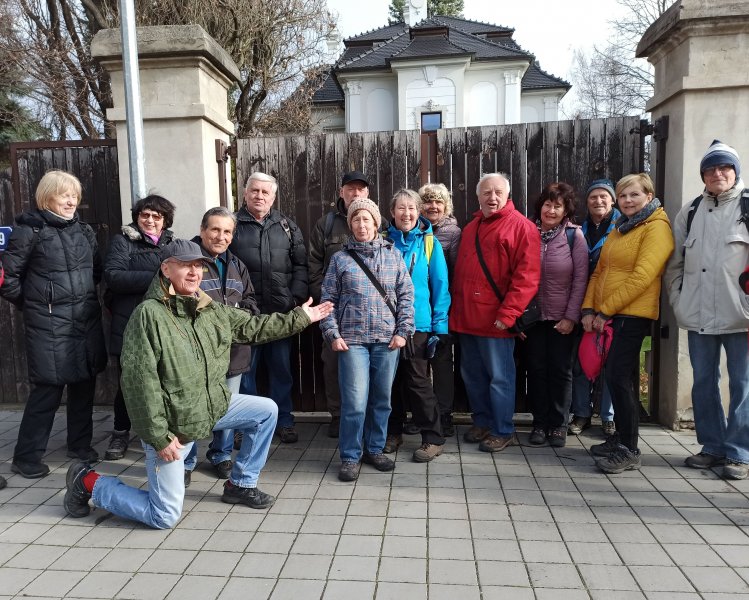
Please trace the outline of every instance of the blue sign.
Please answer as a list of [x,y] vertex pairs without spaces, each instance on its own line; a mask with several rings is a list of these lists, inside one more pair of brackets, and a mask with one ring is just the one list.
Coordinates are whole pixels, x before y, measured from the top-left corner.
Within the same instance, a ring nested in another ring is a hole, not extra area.
[[8,242],[12,231],[12,227],[6,226],[0,226],[0,251],[4,251],[7,247]]

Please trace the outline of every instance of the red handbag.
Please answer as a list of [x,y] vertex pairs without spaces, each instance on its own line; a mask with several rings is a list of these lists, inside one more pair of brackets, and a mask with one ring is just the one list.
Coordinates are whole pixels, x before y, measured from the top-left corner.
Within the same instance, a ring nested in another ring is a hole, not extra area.
[[592,331],[590,332],[584,332],[578,350],[578,356],[581,367],[586,376],[590,381],[594,381],[598,377],[602,370],[610,347],[613,339],[613,330],[610,319],[604,325],[603,332]]

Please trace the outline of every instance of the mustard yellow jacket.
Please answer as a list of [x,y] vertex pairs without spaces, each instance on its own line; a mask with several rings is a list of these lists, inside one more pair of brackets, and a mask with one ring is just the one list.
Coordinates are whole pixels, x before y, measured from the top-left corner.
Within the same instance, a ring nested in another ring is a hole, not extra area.
[[624,315],[655,319],[659,316],[659,298],[661,286],[661,276],[674,247],[669,219],[662,208],[658,208],[650,216],[624,235],[616,228],[611,232],[603,246],[598,264],[589,282],[582,308],[590,309],[608,316]]

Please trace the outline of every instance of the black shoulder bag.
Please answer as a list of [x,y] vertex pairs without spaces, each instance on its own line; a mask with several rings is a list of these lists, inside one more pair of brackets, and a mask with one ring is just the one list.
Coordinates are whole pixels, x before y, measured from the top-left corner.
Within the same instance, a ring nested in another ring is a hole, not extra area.
[[[382,285],[356,251],[352,249],[345,250],[359,266],[382,297],[397,323],[396,309],[391,299],[384,289]],[[413,337],[411,334],[406,340],[406,344],[401,350],[401,357],[405,359],[410,359],[415,355]]]
[[[535,295],[531,300],[521,316],[517,318],[512,327],[508,328],[508,332],[520,334],[526,331],[542,320],[541,308]],[[475,241],[476,253],[481,267],[488,281],[501,305],[504,299],[485,262],[483,256],[479,239],[479,223],[477,227]]]

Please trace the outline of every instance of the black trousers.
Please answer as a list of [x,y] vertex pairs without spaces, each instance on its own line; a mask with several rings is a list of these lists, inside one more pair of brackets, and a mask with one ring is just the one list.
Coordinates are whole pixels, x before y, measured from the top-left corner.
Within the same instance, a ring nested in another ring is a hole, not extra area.
[[429,362],[425,357],[426,345],[430,334],[422,332],[416,332],[413,339],[414,343],[415,356],[408,360],[400,359],[392,388],[391,401],[392,409],[388,424],[388,435],[402,434],[406,413],[406,406],[410,406],[414,424],[421,429],[422,442],[439,445],[445,444],[445,440],[441,433],[440,415],[436,397],[434,393],[428,370]]
[[116,394],[114,398],[114,403],[113,407],[114,413],[114,422],[113,427],[115,431],[130,431],[131,427],[131,422],[127,410],[121,388],[121,371],[120,358],[118,355],[116,358],[117,375],[118,385]]
[[613,330],[613,340],[607,358],[605,368],[605,376],[612,398],[616,428],[620,442],[632,451],[637,450],[638,444],[640,406],[639,383],[640,350],[645,337],[650,334],[652,321],[648,319],[636,317],[615,317],[612,324]]
[[531,410],[533,414],[533,426],[546,430],[553,428],[566,428],[572,396],[572,378],[574,334],[563,335],[553,328],[557,321],[550,320],[540,322],[526,332],[527,338],[524,343],[527,374],[527,387]]
[[328,344],[323,341],[323,346],[321,356],[323,364],[323,375],[325,390],[327,408],[333,417],[340,417],[341,411],[341,400],[338,379],[338,353],[332,350]]
[[[33,384],[19,428],[18,438],[13,459],[33,463],[40,463],[46,451],[56,412],[60,405],[65,385]],[[67,446],[69,450],[82,450],[90,448],[93,433],[92,415],[96,378],[67,385]]]
[[441,340],[436,349],[435,355],[430,361],[433,389],[436,396],[440,415],[448,415],[452,413],[454,404],[454,367],[453,346],[453,342],[443,343]]

